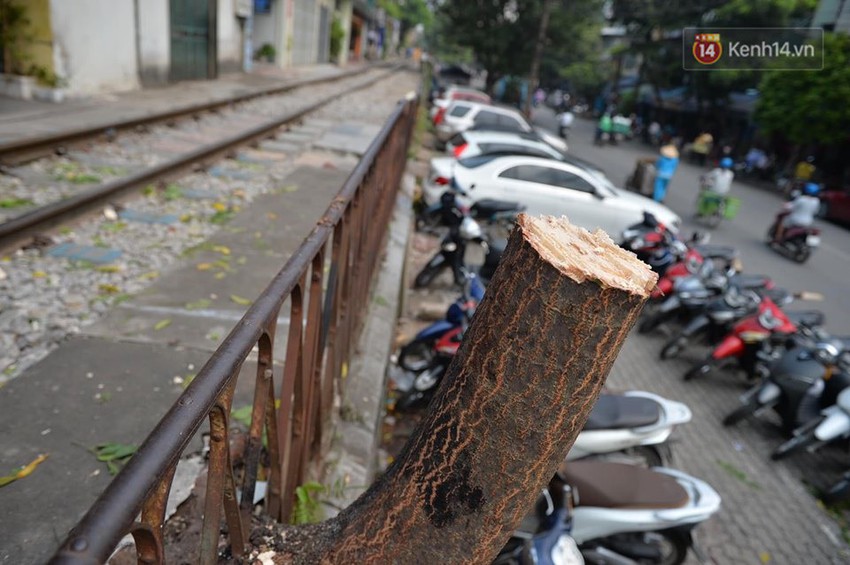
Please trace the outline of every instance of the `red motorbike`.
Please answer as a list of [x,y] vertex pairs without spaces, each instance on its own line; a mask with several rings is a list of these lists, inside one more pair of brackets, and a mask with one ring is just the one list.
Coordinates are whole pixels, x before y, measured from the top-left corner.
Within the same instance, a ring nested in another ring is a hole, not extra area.
[[819,311],[784,312],[769,296],[764,296],[759,303],[757,313],[744,318],[734,325],[730,333],[716,345],[707,358],[695,365],[682,376],[686,381],[708,373],[713,369],[734,361],[747,375],[749,379],[766,376],[768,372],[768,365],[777,353],[781,352],[786,341],[802,328],[807,330],[822,325],[825,316]]
[[794,226],[788,227],[783,230],[781,236],[777,238],[778,229],[790,212],[786,210],[779,213],[767,233],[767,244],[782,255],[801,263],[805,262],[820,245],[820,229],[810,226],[806,227]]
[[461,325],[446,332],[433,343],[433,350],[429,365],[421,371],[417,372],[410,387],[398,399],[395,404],[395,409],[399,411],[409,410],[416,407],[427,405],[436,391],[449,364],[456,354],[460,346],[467,325],[465,321]]

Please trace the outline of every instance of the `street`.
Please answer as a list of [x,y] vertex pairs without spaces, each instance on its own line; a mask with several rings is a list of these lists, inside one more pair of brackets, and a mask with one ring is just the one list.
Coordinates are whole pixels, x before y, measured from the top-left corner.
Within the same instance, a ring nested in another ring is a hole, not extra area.
[[[699,175],[707,170],[686,162],[684,155],[668,189],[666,203],[683,218],[682,234],[688,235],[697,230],[710,232],[712,243],[735,246],[740,252],[746,273],[769,275],[780,286],[792,291],[808,290],[824,294],[823,302],[793,304],[789,309],[820,309],[827,314],[826,327],[837,335],[850,334],[850,301],[846,300],[850,270],[850,232],[841,226],[818,220],[817,224],[822,230],[822,245],[808,261],[801,265],[779,255],[764,244],[764,236],[783,202],[781,195],[739,182],[734,182],[731,194],[742,200],[741,211],[733,221],[725,220],[718,228],[711,230],[693,220]],[[616,145],[594,146],[592,142],[595,128],[595,120],[578,118],[574,123],[568,140],[569,152],[602,167],[614,184],[621,187],[634,168],[636,160],[641,157],[652,157],[657,151],[637,139]],[[548,107],[535,108],[534,122],[556,133],[557,126],[554,114]]]
[[[642,336],[633,331],[623,348],[608,379],[609,388],[647,390],[687,404],[693,412],[693,420],[674,432],[674,467],[707,481],[720,493],[723,500],[720,513],[696,529],[697,539],[712,563],[846,563],[848,559],[848,510],[825,510],[811,491],[833,484],[849,466],[846,451],[836,448],[797,454],[777,463],[768,456],[784,439],[770,412],[727,429],[720,424],[723,417],[738,405],[738,396],[750,386],[740,374],[716,371],[694,381],[684,382],[680,375],[707,351],[703,348],[693,348],[679,359],[660,361],[657,355],[666,339],[662,332]],[[846,246],[850,233],[840,226],[818,222],[823,231],[823,247],[803,266],[775,254],[763,244],[763,236],[782,200],[780,196],[736,181],[731,192],[742,200],[741,213],[732,221],[725,221],[711,232],[713,243],[733,245],[739,248],[746,272],[768,274],[787,289],[816,291],[825,294],[822,302],[796,303],[788,309],[820,309],[827,314],[827,329],[836,334],[850,334],[850,306],[844,297],[850,260]],[[637,140],[615,146],[593,147],[594,121],[577,118],[568,141],[570,152],[603,167],[615,184],[622,185],[638,157],[653,155],[653,150]],[[691,221],[700,168],[681,162],[668,192],[668,203],[684,220],[684,234],[707,229]],[[548,108],[536,110],[536,122],[554,130],[554,117]]]

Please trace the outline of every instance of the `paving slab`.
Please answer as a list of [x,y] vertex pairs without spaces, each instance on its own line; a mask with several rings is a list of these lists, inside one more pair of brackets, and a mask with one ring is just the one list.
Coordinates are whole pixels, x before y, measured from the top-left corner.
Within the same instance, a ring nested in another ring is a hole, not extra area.
[[326,133],[314,143],[314,147],[324,149],[361,155],[365,152],[372,140],[377,135],[381,128],[371,124],[350,123],[339,124]]
[[[259,295],[316,223],[351,171],[346,168],[327,169],[304,166],[297,168],[280,182],[284,190],[260,196],[237,214],[231,222],[203,244],[185,254],[187,259],[181,267],[162,275],[156,283],[110,312],[107,316],[85,330],[89,336],[114,336],[139,341],[177,343],[203,350],[213,351],[244,313],[250,303]],[[279,319],[278,334],[285,336],[288,325],[288,308],[285,304]],[[276,340],[275,358],[283,358],[285,340]]]
[[173,382],[174,375],[185,375],[205,361],[209,353],[159,344],[134,344],[75,336],[28,372],[25,379],[16,379],[4,387],[0,400],[0,459],[8,470],[28,463],[42,453],[49,456],[30,476],[3,487],[0,494],[0,563],[12,565],[43,564],[74,524],[78,521],[111,479],[104,464],[97,461],[88,448],[104,443],[139,444],[183,390]]

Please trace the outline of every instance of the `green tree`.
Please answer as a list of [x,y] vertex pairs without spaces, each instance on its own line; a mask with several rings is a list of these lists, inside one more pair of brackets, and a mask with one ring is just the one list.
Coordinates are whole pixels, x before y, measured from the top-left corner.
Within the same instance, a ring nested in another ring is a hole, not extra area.
[[765,74],[760,87],[761,96],[756,111],[756,119],[762,129],[769,133],[780,133],[791,142],[800,145],[816,143],[833,144],[846,141],[850,130],[850,106],[846,103],[850,98],[850,37],[840,34],[824,34],[824,70],[794,72],[772,71]]
[[[445,0],[439,7],[442,36],[449,38],[459,46],[469,48],[476,59],[488,72],[488,89],[499,79],[508,75],[527,76],[531,68],[536,38],[539,30],[543,4],[543,0]],[[593,49],[601,23],[601,0],[581,2],[558,0],[554,5],[545,37],[541,76],[544,83],[557,79],[564,64],[582,61],[585,56],[597,58],[599,52]]]

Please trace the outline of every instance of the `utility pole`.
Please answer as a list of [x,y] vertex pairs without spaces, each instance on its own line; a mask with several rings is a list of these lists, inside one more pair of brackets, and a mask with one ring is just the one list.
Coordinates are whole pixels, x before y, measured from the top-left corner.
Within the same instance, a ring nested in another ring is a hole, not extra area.
[[554,0],[543,0],[542,12],[536,45],[534,55],[532,62],[529,83],[529,89],[526,98],[524,111],[529,120],[531,117],[531,99],[539,84],[539,72],[550,15]]

